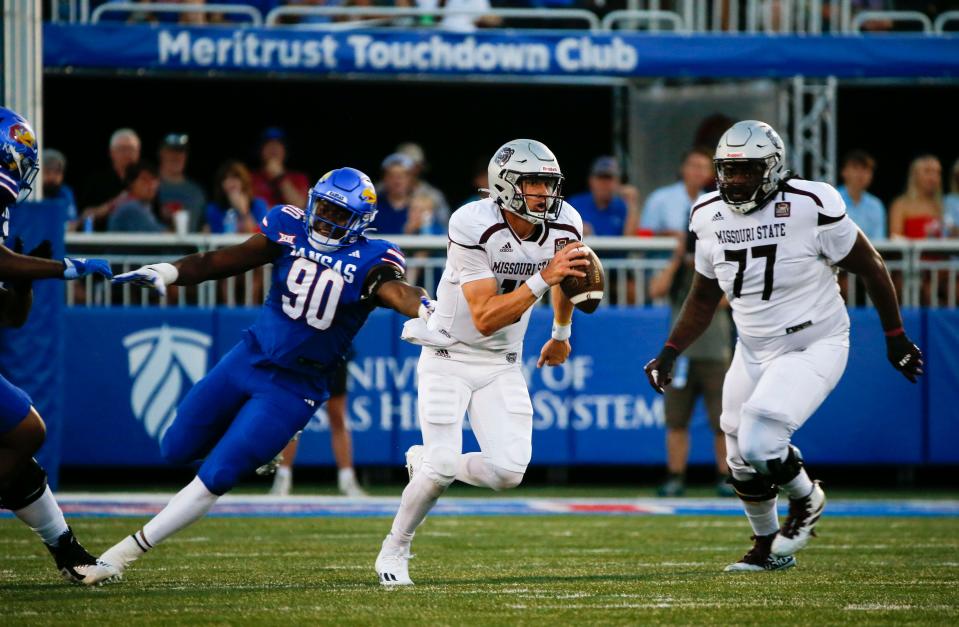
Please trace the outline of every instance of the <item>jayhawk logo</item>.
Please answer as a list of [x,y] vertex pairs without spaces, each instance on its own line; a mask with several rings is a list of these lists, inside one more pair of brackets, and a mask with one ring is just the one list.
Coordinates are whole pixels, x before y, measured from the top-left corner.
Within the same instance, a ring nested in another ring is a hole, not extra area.
[[321,183],[325,181],[330,177],[333,172],[334,171],[329,171],[323,175],[319,180],[320,184]]
[[375,205],[377,201],[377,196],[374,189],[367,187],[362,191],[360,195],[362,199],[366,202],[371,205]]
[[9,135],[11,139],[31,149],[36,149],[37,143],[32,131],[28,127],[20,123],[12,125],[9,130]]

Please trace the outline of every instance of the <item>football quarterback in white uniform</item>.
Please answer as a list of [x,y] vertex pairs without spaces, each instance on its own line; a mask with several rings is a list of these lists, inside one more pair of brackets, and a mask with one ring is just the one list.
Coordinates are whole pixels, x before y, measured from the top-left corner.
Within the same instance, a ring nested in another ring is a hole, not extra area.
[[[533,305],[551,288],[555,320],[552,337],[543,347],[536,366],[563,364],[569,354],[573,305],[557,286],[565,276],[584,277],[585,252],[581,250],[582,220],[574,208],[562,200],[562,176],[556,157],[542,142],[522,139],[509,142],[498,150],[488,165],[489,197],[460,207],[450,219],[447,263],[437,293],[436,308],[428,320],[404,326],[403,339],[423,346],[418,365],[418,415],[424,443],[406,452],[410,481],[403,493],[401,505],[374,567],[382,585],[409,585],[408,562],[413,534],[439,497],[454,480],[499,490],[518,486],[531,459],[532,407],[522,370],[523,340]],[[462,420],[468,411],[471,427],[483,452],[462,454]]]
[[[754,546],[741,560],[728,566],[726,571],[758,571],[788,568],[796,564],[793,554],[807,544],[826,503],[823,489],[807,475],[799,450],[790,444],[791,435],[811,416],[837,384],[845,368],[849,347],[849,320],[836,278],[836,266],[859,275],[878,311],[886,337],[888,358],[913,383],[922,372],[922,353],[905,335],[894,288],[882,258],[848,216],[840,195],[829,185],[788,176],[783,143],[775,130],[763,122],[745,121],[735,124],[721,137],[715,157],[719,190],[702,196],[692,207],[689,227],[695,246],[695,281],[662,352],[644,368],[652,386],[659,392],[670,382],[674,359],[704,331],[724,294],[730,303],[738,333],[734,357],[724,381],[721,425],[726,437],[731,480],[754,532]],[[789,497],[789,515],[780,528],[776,507],[779,488]]]

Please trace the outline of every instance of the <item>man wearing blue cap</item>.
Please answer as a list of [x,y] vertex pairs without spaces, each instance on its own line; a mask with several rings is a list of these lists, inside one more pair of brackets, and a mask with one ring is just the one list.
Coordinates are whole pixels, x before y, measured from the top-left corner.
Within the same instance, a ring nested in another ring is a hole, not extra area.
[[620,236],[626,234],[630,205],[636,199],[635,188],[621,185],[621,170],[615,158],[611,156],[600,156],[594,162],[590,171],[588,192],[584,192],[569,199],[570,204],[576,207],[582,217],[586,232],[594,235],[611,236]]

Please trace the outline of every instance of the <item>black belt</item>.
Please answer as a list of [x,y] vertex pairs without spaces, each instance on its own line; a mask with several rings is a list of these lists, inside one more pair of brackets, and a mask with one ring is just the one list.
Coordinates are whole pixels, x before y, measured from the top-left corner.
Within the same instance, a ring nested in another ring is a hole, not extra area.
[[802,330],[809,327],[813,325],[813,321],[806,321],[799,324],[785,329],[786,334],[792,334]]

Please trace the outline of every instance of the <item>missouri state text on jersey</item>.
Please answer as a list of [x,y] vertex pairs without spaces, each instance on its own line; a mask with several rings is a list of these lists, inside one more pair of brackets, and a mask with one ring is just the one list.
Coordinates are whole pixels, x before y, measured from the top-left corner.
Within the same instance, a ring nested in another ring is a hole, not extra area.
[[504,328],[489,336],[483,336],[476,328],[461,288],[462,284],[489,278],[496,279],[501,294],[511,292],[549,263],[555,253],[571,241],[581,240],[582,220],[574,208],[564,201],[556,220],[538,226],[531,237],[521,241],[508,225],[498,205],[491,198],[466,204],[452,215],[449,225],[449,245],[447,263],[437,291],[437,308],[430,321],[431,328],[442,331],[470,347],[493,351],[520,350],[532,308],[526,310],[517,322]]
[[715,191],[696,200],[690,218],[690,228],[696,239],[695,270],[711,279],[717,279],[729,301],[740,338],[773,338],[803,331],[806,335],[837,331],[848,327],[848,318],[835,276],[834,265],[850,253],[859,230],[846,214],[845,205],[836,190],[827,184],[791,178],[782,184],[780,191],[764,206],[745,216],[730,210]]
[[405,274],[405,259],[398,247],[388,241],[361,237],[352,245],[332,252],[316,250],[309,244],[303,210],[288,205],[274,207],[261,223],[262,234],[288,250],[273,263],[271,290],[256,322],[245,334],[245,340],[269,362],[283,368],[310,375],[321,375],[324,380],[331,369],[343,359],[355,335],[362,326],[375,305],[373,296],[378,284],[373,277],[383,277],[383,268],[388,269],[391,278],[402,279]]

